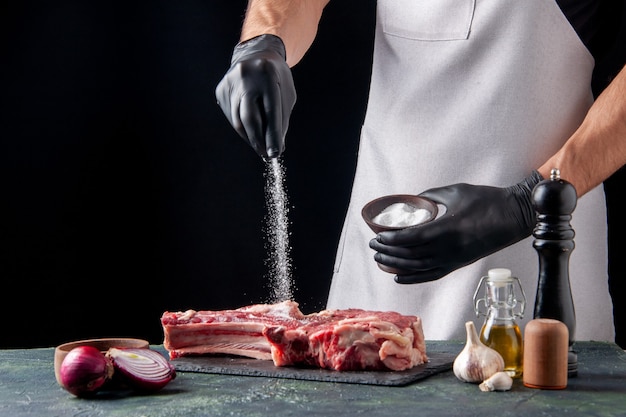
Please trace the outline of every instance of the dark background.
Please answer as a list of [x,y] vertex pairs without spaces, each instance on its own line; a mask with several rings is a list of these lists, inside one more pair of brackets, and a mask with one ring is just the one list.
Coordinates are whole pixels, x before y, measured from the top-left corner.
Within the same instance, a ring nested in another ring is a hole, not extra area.
[[[122,336],[147,338],[152,344],[163,341],[159,318],[165,310],[233,308],[269,300],[265,222],[265,165],[232,129],[215,103],[214,89],[228,67],[233,46],[237,43],[246,0],[103,2],[70,1],[9,1],[0,8],[0,274],[3,318],[0,347],[41,347],[84,338]],[[350,191],[360,127],[364,115],[370,71],[375,1],[344,0],[331,2],[322,20],[318,37],[306,57],[293,70],[299,98],[292,116],[284,160],[288,196],[295,297],[305,313],[323,309],[331,278],[334,255]],[[623,203],[616,200],[625,180],[621,171],[606,182],[610,214],[611,290],[619,300],[626,294],[621,239],[624,234]],[[599,63],[596,90],[600,90],[626,59],[623,46],[626,38],[622,29],[618,43],[603,42],[609,54]],[[615,316],[620,329],[626,320],[623,307]]]

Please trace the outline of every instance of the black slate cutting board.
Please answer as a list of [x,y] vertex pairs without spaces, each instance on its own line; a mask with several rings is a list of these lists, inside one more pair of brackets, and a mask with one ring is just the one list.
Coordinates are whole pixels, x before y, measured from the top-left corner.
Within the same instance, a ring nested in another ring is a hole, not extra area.
[[314,368],[286,367],[277,367],[271,360],[260,360],[248,358],[227,356],[201,356],[176,358],[171,361],[177,371],[188,372],[223,374],[294,379],[331,382],[391,386],[404,386],[438,373],[451,370],[455,355],[449,353],[433,352],[428,354],[429,362],[404,371],[337,371]]

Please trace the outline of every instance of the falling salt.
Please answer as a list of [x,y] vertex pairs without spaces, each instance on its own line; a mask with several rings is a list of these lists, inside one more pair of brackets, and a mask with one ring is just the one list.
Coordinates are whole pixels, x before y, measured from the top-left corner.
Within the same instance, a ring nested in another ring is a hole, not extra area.
[[288,222],[288,201],[284,185],[284,169],[277,158],[273,158],[266,168],[266,200],[268,208],[268,213],[266,219],[266,232],[269,254],[267,261],[269,269],[269,277],[272,293],[270,302],[275,303],[293,298],[292,287],[291,267]]
[[396,227],[402,227],[413,226],[421,223],[428,219],[431,215],[430,211],[416,207],[410,204],[402,203],[393,203],[380,212],[378,215],[373,218],[373,222],[383,226]]

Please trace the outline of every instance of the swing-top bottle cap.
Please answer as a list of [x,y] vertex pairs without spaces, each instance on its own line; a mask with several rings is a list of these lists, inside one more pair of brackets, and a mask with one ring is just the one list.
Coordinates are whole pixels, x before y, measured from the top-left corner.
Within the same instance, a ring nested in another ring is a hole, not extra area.
[[488,276],[490,281],[499,282],[510,280],[512,275],[511,274],[511,270],[506,268],[493,268],[488,271]]

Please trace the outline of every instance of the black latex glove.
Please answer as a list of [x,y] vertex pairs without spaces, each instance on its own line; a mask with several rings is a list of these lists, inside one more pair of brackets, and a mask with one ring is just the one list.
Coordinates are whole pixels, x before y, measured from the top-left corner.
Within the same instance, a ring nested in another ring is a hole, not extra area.
[[544,179],[536,170],[532,174],[516,185],[504,188],[473,185],[463,183],[427,190],[420,195],[446,206],[446,212],[440,218],[424,224],[402,230],[381,232],[368,245],[377,252],[373,257],[378,263],[407,271],[406,274],[396,275],[395,281],[402,284],[422,283],[439,279],[453,271],[521,240],[531,235],[536,223],[536,214],[531,201],[531,194],[534,186]]
[[267,34],[244,41],[235,47],[231,61],[231,67],[217,86],[215,94],[219,105],[231,124],[240,136],[264,159],[279,157],[285,149],[285,137],[288,127],[290,115],[296,100],[296,93],[291,71],[286,62],[285,46],[279,37]]

